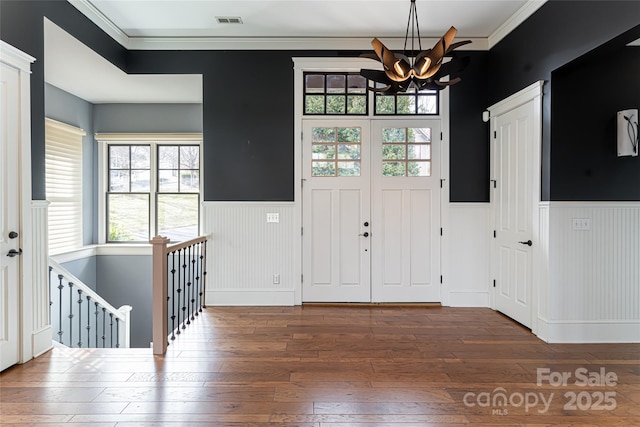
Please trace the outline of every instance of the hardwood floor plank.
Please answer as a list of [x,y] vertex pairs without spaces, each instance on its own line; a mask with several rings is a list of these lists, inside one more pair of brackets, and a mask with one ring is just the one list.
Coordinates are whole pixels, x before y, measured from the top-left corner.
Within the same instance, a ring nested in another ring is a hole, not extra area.
[[[36,359],[0,373],[0,418],[2,425],[155,426],[254,426],[351,427],[543,425],[590,426],[640,426],[640,344],[544,344],[527,329],[491,309],[368,305],[324,305],[289,307],[209,307],[173,341],[164,357],[153,356],[150,349],[73,349],[57,348]],[[576,369],[600,373],[600,369],[617,374],[615,386],[604,385],[582,386],[575,384]],[[538,386],[538,368],[556,376],[570,371],[572,381],[559,385],[545,380]],[[592,406],[609,391],[609,407],[605,409]]]

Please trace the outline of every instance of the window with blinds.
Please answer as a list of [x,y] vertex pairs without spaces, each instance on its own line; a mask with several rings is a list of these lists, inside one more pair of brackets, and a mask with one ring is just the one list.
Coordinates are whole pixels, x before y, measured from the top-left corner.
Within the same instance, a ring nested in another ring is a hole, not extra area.
[[45,123],[46,196],[50,204],[48,211],[48,221],[49,253],[53,255],[75,250],[83,246],[82,223],[82,140],[86,133],[81,129],[46,118]]

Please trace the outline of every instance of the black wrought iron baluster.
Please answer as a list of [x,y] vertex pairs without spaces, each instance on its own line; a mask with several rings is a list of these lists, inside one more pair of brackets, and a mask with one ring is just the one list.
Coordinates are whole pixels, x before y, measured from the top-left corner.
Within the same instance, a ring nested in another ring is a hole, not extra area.
[[109,313],[110,319],[110,348],[113,348],[113,313]]
[[116,318],[116,348],[118,348],[120,347],[120,343],[119,338],[120,338],[119,333],[119,320],[120,319]]
[[90,330],[91,328],[90,323],[91,315],[90,317],[91,303],[91,298],[88,294],[86,297],[87,303],[87,324],[86,328],[87,332],[87,348],[90,348]]
[[190,326],[191,320],[191,299],[192,289],[192,267],[191,263],[192,257],[192,250],[190,245],[186,250],[189,253],[186,257],[187,271],[187,290],[186,297],[187,295],[186,305],[187,309],[186,314],[186,324]]
[[94,315],[95,313],[95,348],[99,348],[99,341],[98,337],[99,331],[99,304],[96,300],[96,302],[94,302],[95,310]]
[[191,312],[191,320],[195,320],[194,314],[196,311],[195,303],[196,301],[195,295],[196,297],[195,267],[196,269],[196,247],[197,246],[193,245],[189,248],[192,252],[191,257]]
[[175,288],[175,275],[176,271],[175,266],[175,250],[172,253],[172,267],[171,271],[172,279],[172,287],[170,296],[171,304],[171,340],[175,340],[175,321],[176,317],[175,312],[175,295],[176,297]]
[[182,306],[181,308],[183,321],[182,325],[182,329],[186,329],[186,318],[187,314],[186,312],[188,301],[187,303],[188,296],[188,292],[186,286],[188,280],[187,273],[187,252],[186,247],[183,255],[182,266],[183,273],[182,277],[183,287],[184,294],[182,300]]
[[198,243],[198,248],[196,252],[196,256],[198,261],[196,265],[196,271],[195,284],[196,296],[197,300],[196,307],[195,316],[199,316],[199,312],[203,311],[202,310],[201,305],[201,298],[202,294],[200,284],[201,265],[202,259],[201,253],[202,247],[202,242]]
[[78,340],[78,348],[82,347],[81,335],[82,335],[82,304],[82,291],[83,290],[79,289],[77,290],[78,294],[78,298],[77,302],[79,307],[78,310],[78,335],[79,333]]
[[206,279],[207,273],[206,269],[207,255],[207,240],[204,241],[203,252],[203,257],[202,270],[203,268],[202,277],[202,296],[203,294],[202,302],[202,306],[205,310],[206,308]]
[[60,274],[58,275],[59,283],[58,287],[59,291],[59,329],[58,333],[59,337],[59,341],[62,345],[63,343],[62,337],[63,335],[62,306],[63,294],[63,290],[64,286],[62,282],[64,276]]
[[73,338],[72,333],[72,324],[74,315],[73,314],[73,288],[74,284],[72,282],[68,282],[69,289],[70,291],[69,296],[70,314],[68,315],[70,328],[69,333],[70,341],[69,339],[70,347],[72,347],[72,342]]
[[105,348],[105,341],[106,337],[105,334],[106,328],[105,323],[106,325],[106,308],[102,307],[102,315],[103,313],[102,322],[102,340],[103,348]]
[[181,301],[182,287],[182,279],[180,266],[181,260],[181,249],[178,249],[178,262],[177,277],[178,289],[176,290],[177,296],[177,322],[176,335],[181,334],[180,328],[180,324],[181,304],[180,299]]

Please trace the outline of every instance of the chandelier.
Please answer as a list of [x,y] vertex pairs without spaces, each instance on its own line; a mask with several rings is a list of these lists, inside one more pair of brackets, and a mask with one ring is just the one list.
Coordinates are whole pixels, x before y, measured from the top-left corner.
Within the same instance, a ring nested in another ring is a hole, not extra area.
[[[452,26],[431,49],[422,50],[417,14],[416,1],[411,0],[410,10],[402,54],[392,52],[378,39],[374,38],[371,43],[376,54],[365,54],[361,56],[381,61],[384,70],[361,69],[360,75],[382,85],[382,87],[369,87],[369,90],[390,95],[406,91],[413,86],[418,90],[441,90],[460,81],[460,76],[443,82],[442,78],[454,71],[461,71],[469,64],[469,57],[458,58],[450,52],[461,46],[472,42],[469,40],[452,43],[457,32],[456,28]],[[407,50],[409,39],[410,35],[410,51]],[[445,57],[451,58],[449,62],[444,62]]]

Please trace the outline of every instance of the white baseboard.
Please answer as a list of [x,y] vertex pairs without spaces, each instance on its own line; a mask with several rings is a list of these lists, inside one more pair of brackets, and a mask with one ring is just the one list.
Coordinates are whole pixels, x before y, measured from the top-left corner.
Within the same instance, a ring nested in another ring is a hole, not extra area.
[[487,292],[467,291],[469,292],[461,291],[454,291],[449,293],[448,305],[452,307],[489,307],[489,293]]
[[32,341],[33,357],[37,357],[41,355],[53,347],[52,330],[50,325],[32,333]]
[[207,306],[291,306],[295,305],[295,292],[292,290],[253,290],[249,289],[243,290],[217,290],[210,290],[206,292],[205,300]]
[[612,321],[608,322],[602,321],[547,321],[539,318],[537,335],[546,342],[553,343],[640,343],[640,321]]

